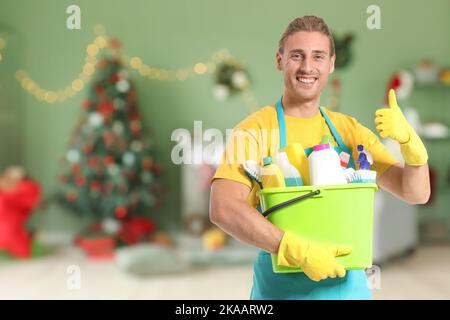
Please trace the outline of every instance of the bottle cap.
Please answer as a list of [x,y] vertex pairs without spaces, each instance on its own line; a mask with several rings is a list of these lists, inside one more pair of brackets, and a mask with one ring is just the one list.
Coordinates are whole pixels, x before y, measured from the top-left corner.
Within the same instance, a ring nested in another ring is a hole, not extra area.
[[320,144],[313,147],[314,152],[315,151],[318,151],[328,149],[330,149],[330,145],[327,143],[323,144]]
[[323,135],[320,144],[325,144],[327,143],[331,146],[329,147],[333,147],[335,146],[333,137],[329,135]]
[[277,153],[276,158],[277,156],[277,162],[280,163],[289,163],[289,160],[287,155],[286,152],[279,152],[281,153]]
[[272,157],[268,156],[266,157],[264,157],[263,160],[263,164],[264,166],[269,165],[273,163],[273,161]]
[[362,151],[364,150],[364,146],[360,144],[360,145],[357,146],[357,150],[361,152]]

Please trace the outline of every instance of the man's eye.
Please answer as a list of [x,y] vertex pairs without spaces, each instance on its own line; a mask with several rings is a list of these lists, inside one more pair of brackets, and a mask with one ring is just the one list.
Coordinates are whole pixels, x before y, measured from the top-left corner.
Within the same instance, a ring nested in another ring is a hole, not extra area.
[[301,57],[301,55],[299,54],[293,54],[291,57],[294,59],[300,59]]
[[319,60],[323,60],[323,56],[315,56],[315,59],[321,61]]

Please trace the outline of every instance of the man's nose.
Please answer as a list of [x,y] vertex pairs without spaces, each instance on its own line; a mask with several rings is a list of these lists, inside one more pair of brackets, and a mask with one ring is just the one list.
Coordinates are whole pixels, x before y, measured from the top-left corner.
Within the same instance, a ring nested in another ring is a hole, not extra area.
[[312,68],[313,64],[310,57],[305,57],[302,61],[300,68],[301,68],[302,73],[304,73],[308,74],[312,72]]

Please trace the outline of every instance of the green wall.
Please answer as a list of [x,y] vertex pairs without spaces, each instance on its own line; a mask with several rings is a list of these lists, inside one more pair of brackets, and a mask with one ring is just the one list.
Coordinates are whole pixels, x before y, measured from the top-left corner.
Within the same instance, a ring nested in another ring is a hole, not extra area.
[[[47,0],[35,1],[2,0],[0,7],[0,29],[7,29],[15,33],[21,50],[17,52],[19,64],[44,87],[50,89],[63,88],[78,75],[85,56],[84,48],[93,38],[93,26],[99,22],[106,27],[107,33],[122,38],[125,53],[141,56],[148,64],[168,68],[178,68],[207,60],[216,49],[226,47],[247,66],[254,81],[254,92],[261,105],[273,103],[280,95],[282,88],[282,79],[274,64],[276,46],[280,35],[290,20],[297,16],[313,14],[322,16],[338,35],[352,30],[355,35],[353,64],[341,74],[343,80],[342,111],[357,117],[361,122],[373,129],[373,113],[382,102],[387,80],[390,74],[402,67],[411,67],[422,57],[431,57],[439,63],[448,63],[450,52],[449,32],[450,28],[450,1],[436,0],[424,2],[400,1],[293,1],[243,0],[219,1],[208,0],[172,1],[153,0],[121,1],[116,0],[76,1]],[[133,71],[145,124],[152,129],[159,154],[158,160],[166,165],[166,180],[172,191],[170,200],[161,213],[163,226],[167,227],[179,221],[179,168],[170,163],[171,133],[175,128],[193,128],[193,120],[204,120],[203,127],[231,128],[249,112],[242,98],[236,97],[225,103],[218,103],[211,97],[212,78],[200,77],[184,82],[158,82],[143,78]],[[20,90],[20,147],[21,161],[35,178],[41,181],[46,190],[53,188],[58,170],[57,160],[64,154],[69,134],[80,112],[79,104],[86,95],[86,91],[65,102],[51,105],[39,102]],[[55,209],[38,218],[46,228],[69,228],[77,221]],[[82,11],[82,30],[70,31],[65,28],[66,9],[69,4],[78,4]],[[381,7],[382,30],[368,30],[366,26],[366,8],[373,3]],[[9,63],[6,56],[2,63]]]

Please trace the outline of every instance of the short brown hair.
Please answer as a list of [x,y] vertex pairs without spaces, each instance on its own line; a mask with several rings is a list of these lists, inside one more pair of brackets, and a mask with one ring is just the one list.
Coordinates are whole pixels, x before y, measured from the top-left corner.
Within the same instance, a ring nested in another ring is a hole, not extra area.
[[319,17],[315,16],[303,16],[295,19],[290,22],[279,41],[279,52],[283,53],[284,44],[287,38],[291,35],[297,32],[302,31],[316,31],[321,33],[325,35],[329,38],[330,44],[330,54],[332,57],[335,53],[335,49],[334,40],[330,29],[323,19]]

